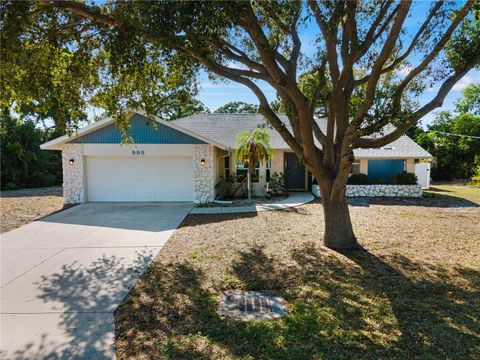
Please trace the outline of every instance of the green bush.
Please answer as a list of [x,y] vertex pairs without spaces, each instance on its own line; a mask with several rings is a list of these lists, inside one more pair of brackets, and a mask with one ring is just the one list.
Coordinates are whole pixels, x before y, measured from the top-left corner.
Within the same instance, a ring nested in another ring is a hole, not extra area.
[[472,176],[471,181],[468,182],[467,185],[472,186],[480,187],[480,165],[475,168],[475,174],[476,175]]
[[218,194],[218,198],[222,200],[231,199],[235,196],[244,191],[246,187],[246,176],[239,176],[231,175],[227,178],[221,177],[219,181],[215,186]]
[[403,172],[401,173],[396,175],[392,178],[392,182],[393,184],[404,185],[415,185],[418,183],[418,179],[414,173]]
[[347,184],[354,185],[364,185],[371,184],[371,182],[368,176],[369,175],[359,173],[358,174],[354,174],[350,175],[348,179]]
[[274,172],[271,176],[270,178],[269,187],[270,190],[273,195],[282,195],[287,193],[287,190],[285,184],[285,179],[283,174],[281,171],[280,173]]
[[352,174],[348,179],[348,185],[368,185],[372,184],[373,185],[377,184],[394,185],[413,185],[417,184],[417,178],[415,174],[411,173],[403,172],[392,177],[375,180],[371,180],[366,174]]

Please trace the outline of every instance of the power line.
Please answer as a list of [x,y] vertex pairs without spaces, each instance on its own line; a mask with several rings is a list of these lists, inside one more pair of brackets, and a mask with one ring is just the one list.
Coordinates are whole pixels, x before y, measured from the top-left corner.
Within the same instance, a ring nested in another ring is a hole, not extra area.
[[470,138],[480,139],[480,136],[466,135],[461,134],[457,134],[445,132],[432,130],[427,130],[430,132],[432,132],[446,135],[455,136],[461,137]]

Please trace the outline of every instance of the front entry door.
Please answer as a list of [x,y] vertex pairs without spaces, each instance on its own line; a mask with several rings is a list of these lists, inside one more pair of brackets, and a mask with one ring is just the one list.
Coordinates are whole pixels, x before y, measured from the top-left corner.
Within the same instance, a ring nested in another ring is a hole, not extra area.
[[295,153],[285,153],[286,160],[285,169],[285,173],[288,190],[305,190],[305,168],[303,164],[302,165]]

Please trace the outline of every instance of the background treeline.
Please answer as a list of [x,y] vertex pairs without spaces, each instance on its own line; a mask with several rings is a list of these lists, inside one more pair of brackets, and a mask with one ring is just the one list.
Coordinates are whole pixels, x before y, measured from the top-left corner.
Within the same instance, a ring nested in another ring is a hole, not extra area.
[[428,125],[426,130],[417,127],[410,129],[408,135],[435,157],[431,172],[432,179],[436,181],[445,181],[455,179],[469,179],[476,176],[480,176],[480,84],[472,84],[465,89],[462,98],[457,101],[455,111],[445,111],[437,113],[433,122]]
[[29,120],[23,121],[7,115],[2,117],[0,126],[1,142],[1,186],[2,190],[48,186],[58,185],[62,183],[62,176],[61,155],[59,151],[42,151],[39,145],[50,139],[46,131],[37,127],[33,121]]

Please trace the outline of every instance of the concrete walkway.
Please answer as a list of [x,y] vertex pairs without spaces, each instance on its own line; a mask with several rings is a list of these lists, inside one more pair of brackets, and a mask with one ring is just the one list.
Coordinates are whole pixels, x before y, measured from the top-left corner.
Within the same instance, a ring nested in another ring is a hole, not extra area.
[[135,203],[121,204],[91,203],[71,208],[1,235],[1,302],[0,359],[114,359],[114,329],[113,314],[146,268],[191,209],[193,204],[181,203]]
[[277,202],[252,205],[248,206],[230,207],[226,206],[210,207],[199,207],[193,208],[190,212],[190,214],[219,214],[240,213],[261,212],[263,211],[280,210],[297,207],[306,203],[313,201],[314,197],[311,193],[305,192],[295,192],[290,194],[288,198],[282,199]]

